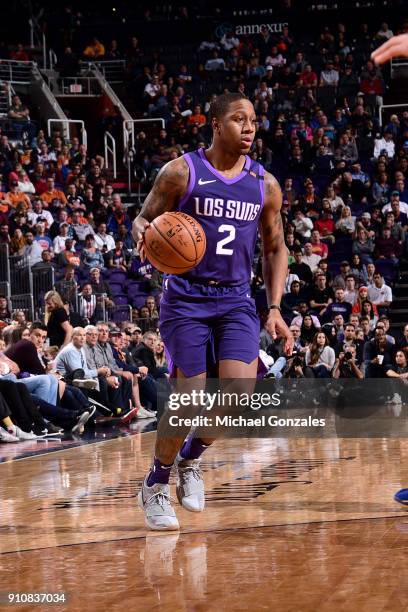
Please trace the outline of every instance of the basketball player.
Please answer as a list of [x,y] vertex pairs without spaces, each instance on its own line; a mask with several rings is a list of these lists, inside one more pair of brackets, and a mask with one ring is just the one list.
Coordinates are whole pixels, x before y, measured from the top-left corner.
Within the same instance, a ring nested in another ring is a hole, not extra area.
[[[213,143],[207,150],[200,149],[169,162],[161,169],[139,215],[133,223],[133,235],[138,245],[140,255],[144,259],[143,235],[148,223],[166,211],[183,211],[198,220],[206,233],[207,245],[206,252],[200,264],[186,274],[165,276],[160,315],[160,332],[178,378],[187,379],[192,388],[202,388],[206,377],[206,347],[213,338],[220,379],[256,379],[259,344],[259,322],[249,287],[254,248],[259,227],[263,245],[263,269],[269,308],[267,328],[272,337],[283,336],[287,354],[292,352],[293,338],[281,315],[279,306],[286,278],[288,255],[284,240],[280,211],[283,197],[276,179],[248,156],[256,131],[256,117],[252,103],[240,93],[230,93],[219,96],[212,104],[209,115],[213,131]],[[170,500],[168,481],[173,462],[178,472],[177,498],[186,511],[201,512],[204,508],[204,484],[199,464],[200,456],[213,440],[195,438],[191,431],[187,439],[160,437],[160,423],[152,469],[145,479],[138,497],[139,505],[144,509],[147,525],[154,530],[174,530],[180,527]]]
[[[378,65],[382,64],[396,57],[408,57],[408,34],[400,34],[402,35],[395,36],[391,38],[372,53],[372,60]],[[394,495],[394,499],[398,502],[404,505],[408,505],[408,488],[403,488]]]

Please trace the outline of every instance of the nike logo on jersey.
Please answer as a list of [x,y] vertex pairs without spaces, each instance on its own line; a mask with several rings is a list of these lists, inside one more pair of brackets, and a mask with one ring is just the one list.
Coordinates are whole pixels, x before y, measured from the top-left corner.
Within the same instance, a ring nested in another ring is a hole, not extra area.
[[203,185],[211,183],[216,182],[216,178],[215,180],[207,180],[205,181],[201,178],[199,178],[198,183],[198,185],[202,186]]

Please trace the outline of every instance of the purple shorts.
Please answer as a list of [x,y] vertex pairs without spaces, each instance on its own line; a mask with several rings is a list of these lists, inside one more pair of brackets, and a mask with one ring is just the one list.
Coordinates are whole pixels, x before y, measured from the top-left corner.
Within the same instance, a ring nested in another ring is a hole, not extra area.
[[255,301],[251,298],[248,284],[236,286],[208,286],[192,282],[178,276],[170,276],[164,280],[160,311],[160,332],[171,360],[173,367],[178,367],[185,376],[190,377],[208,371],[209,358],[214,363],[227,359],[238,360],[248,364],[258,357],[260,324],[255,307]]

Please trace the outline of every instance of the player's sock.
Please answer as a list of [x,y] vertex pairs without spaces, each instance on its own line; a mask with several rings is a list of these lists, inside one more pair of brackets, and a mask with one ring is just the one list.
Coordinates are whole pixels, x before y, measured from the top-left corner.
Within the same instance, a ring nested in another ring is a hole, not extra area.
[[205,443],[199,438],[194,437],[189,435],[185,441],[181,449],[179,454],[182,459],[198,459],[201,455],[210,445]]
[[153,465],[149,474],[146,481],[146,486],[150,487],[157,483],[164,484],[168,484],[170,476],[171,470],[173,464],[163,464],[160,460],[155,457],[154,460]]

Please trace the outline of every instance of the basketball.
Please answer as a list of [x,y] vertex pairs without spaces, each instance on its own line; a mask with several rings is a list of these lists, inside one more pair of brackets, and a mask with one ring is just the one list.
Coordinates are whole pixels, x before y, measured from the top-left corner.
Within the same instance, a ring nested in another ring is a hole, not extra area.
[[166,212],[151,222],[144,235],[144,244],[147,257],[152,265],[162,272],[174,274],[182,274],[196,267],[203,258],[206,248],[206,237],[202,226],[192,217],[182,212]]

